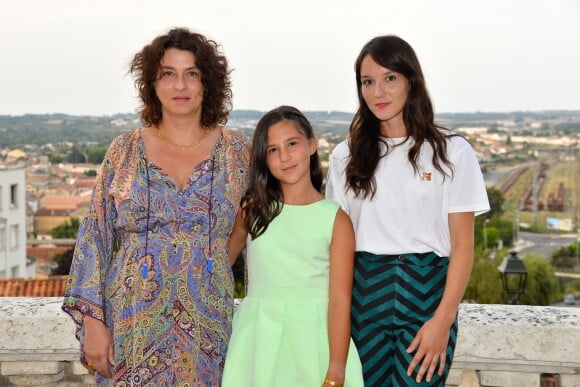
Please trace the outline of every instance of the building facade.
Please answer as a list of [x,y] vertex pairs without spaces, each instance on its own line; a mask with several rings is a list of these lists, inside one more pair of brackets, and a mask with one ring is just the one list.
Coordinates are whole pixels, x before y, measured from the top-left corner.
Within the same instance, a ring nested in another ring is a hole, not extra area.
[[26,262],[26,228],[25,163],[9,164],[0,164],[0,278],[16,278],[28,276]]

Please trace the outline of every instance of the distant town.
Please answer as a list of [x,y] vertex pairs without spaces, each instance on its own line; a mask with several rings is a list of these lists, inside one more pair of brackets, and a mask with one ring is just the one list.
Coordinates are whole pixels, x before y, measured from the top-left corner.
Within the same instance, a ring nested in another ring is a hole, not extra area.
[[[96,117],[59,114],[46,115],[0,116],[0,278],[32,277],[51,274],[52,256],[71,247],[42,244],[38,241],[50,241],[55,228],[83,218],[87,213],[93,182],[107,147],[115,136],[140,126],[137,114],[123,114]],[[479,159],[488,187],[498,190],[504,197],[504,211],[518,229],[542,232],[578,232],[578,211],[580,204],[580,111],[547,111],[539,112],[483,113],[450,113],[437,115],[438,123],[462,134],[471,142]],[[323,167],[327,168],[328,158],[334,147],[347,136],[352,113],[315,111],[306,113],[316,130]],[[263,112],[247,110],[232,112],[227,126],[241,131],[250,137],[256,124]]]

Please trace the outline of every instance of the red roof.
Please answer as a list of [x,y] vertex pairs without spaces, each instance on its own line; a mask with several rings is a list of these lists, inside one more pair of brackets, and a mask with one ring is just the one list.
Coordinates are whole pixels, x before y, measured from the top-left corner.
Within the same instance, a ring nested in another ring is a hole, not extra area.
[[40,205],[40,208],[46,208],[51,209],[56,208],[60,208],[63,206],[75,208],[81,203],[90,201],[90,195],[47,195],[42,198]]
[[18,278],[0,279],[0,297],[63,297],[68,277],[68,275],[60,275],[58,276],[50,276],[42,278]]
[[26,254],[33,257],[46,262],[50,262],[55,254],[59,254],[69,250],[75,246],[52,246],[48,247],[44,246],[32,246],[28,245],[26,249]]

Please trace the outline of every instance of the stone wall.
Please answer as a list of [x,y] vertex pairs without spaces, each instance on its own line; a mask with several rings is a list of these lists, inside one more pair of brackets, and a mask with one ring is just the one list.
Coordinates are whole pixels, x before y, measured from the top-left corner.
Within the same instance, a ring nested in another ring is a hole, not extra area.
[[[462,304],[459,312],[460,326],[455,358],[447,386],[476,387],[484,386],[505,387],[539,387],[541,374],[554,374],[555,385],[562,387],[580,387],[580,308],[564,308],[498,305]],[[74,324],[68,315],[60,310],[62,298],[0,298],[0,385],[82,386],[91,384],[92,376],[78,361],[78,343],[74,336]]]

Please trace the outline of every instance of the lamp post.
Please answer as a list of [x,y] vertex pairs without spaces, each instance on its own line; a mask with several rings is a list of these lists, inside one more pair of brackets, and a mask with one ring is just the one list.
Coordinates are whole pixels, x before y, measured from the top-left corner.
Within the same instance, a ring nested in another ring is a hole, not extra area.
[[519,295],[523,293],[525,288],[528,272],[522,260],[518,255],[516,251],[512,251],[509,255],[504,258],[502,262],[497,268],[501,275],[503,288],[506,293],[507,294],[511,304],[514,305],[518,303]]
[[484,243],[484,248],[486,252],[488,249],[488,241],[486,229],[486,225],[490,222],[490,219],[485,219],[483,225]]
[[518,210],[518,214],[516,217],[514,225],[514,233],[513,238],[512,245],[516,245],[519,239],[519,212]]

